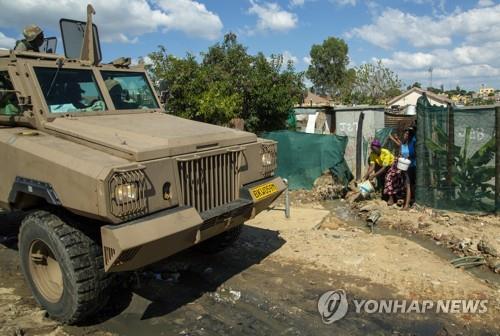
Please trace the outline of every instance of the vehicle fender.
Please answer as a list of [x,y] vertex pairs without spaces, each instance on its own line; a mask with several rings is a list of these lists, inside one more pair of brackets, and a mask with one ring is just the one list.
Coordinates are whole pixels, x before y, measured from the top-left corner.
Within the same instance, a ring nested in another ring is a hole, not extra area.
[[38,181],[31,179],[20,177],[16,177],[9,195],[9,203],[15,203],[17,199],[19,194],[24,194],[36,196],[45,200],[48,204],[60,206],[61,202],[51,184],[44,182]]

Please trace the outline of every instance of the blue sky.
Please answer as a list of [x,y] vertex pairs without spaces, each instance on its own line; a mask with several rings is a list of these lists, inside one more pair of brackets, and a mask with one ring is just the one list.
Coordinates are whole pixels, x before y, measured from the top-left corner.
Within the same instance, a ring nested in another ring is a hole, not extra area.
[[[183,56],[188,52],[198,54],[219,40],[229,31],[235,32],[251,53],[263,52],[267,55],[280,53],[294,62],[298,70],[307,70],[309,51],[312,45],[320,43],[329,36],[344,38],[348,44],[352,67],[380,59],[400,76],[407,85],[417,80],[427,87],[430,83],[429,68],[433,68],[433,87],[443,84],[446,89],[458,85],[476,91],[481,84],[500,88],[500,27],[500,3],[492,0],[451,1],[447,0],[403,0],[399,1],[353,0],[164,0],[93,0],[96,13],[95,20],[99,27],[105,61],[120,56],[140,57],[146,55],[162,43],[174,55]],[[39,23],[48,35],[58,35],[58,20],[62,17],[84,19],[87,0],[53,0],[44,2],[29,0],[0,0],[0,47],[8,48],[19,36],[23,26],[30,23]]]

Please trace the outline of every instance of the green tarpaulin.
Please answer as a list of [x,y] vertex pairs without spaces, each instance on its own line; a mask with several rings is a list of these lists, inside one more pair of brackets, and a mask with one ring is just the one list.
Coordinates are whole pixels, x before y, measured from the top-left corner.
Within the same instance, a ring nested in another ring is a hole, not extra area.
[[278,142],[278,166],[277,175],[288,179],[290,190],[303,189],[311,189],[315,180],[325,171],[330,169],[335,176],[346,185],[352,177],[351,173],[344,158],[345,151],[348,140],[346,136],[312,134],[289,131],[276,131],[262,134],[263,138],[274,140]]

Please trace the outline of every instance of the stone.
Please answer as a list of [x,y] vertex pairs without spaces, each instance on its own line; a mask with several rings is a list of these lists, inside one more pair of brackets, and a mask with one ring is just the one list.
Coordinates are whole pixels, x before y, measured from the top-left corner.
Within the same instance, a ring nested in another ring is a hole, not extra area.
[[488,242],[484,240],[480,240],[477,245],[477,249],[482,252],[486,254],[488,254],[492,256],[497,257],[499,256],[498,251],[495,250]]

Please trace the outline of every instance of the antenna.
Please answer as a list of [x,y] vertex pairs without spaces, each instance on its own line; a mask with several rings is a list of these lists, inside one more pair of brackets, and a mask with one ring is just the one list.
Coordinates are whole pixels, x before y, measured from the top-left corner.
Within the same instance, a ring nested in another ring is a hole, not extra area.
[[428,71],[430,75],[430,87],[432,87],[432,78],[433,68],[432,66],[428,68]]

